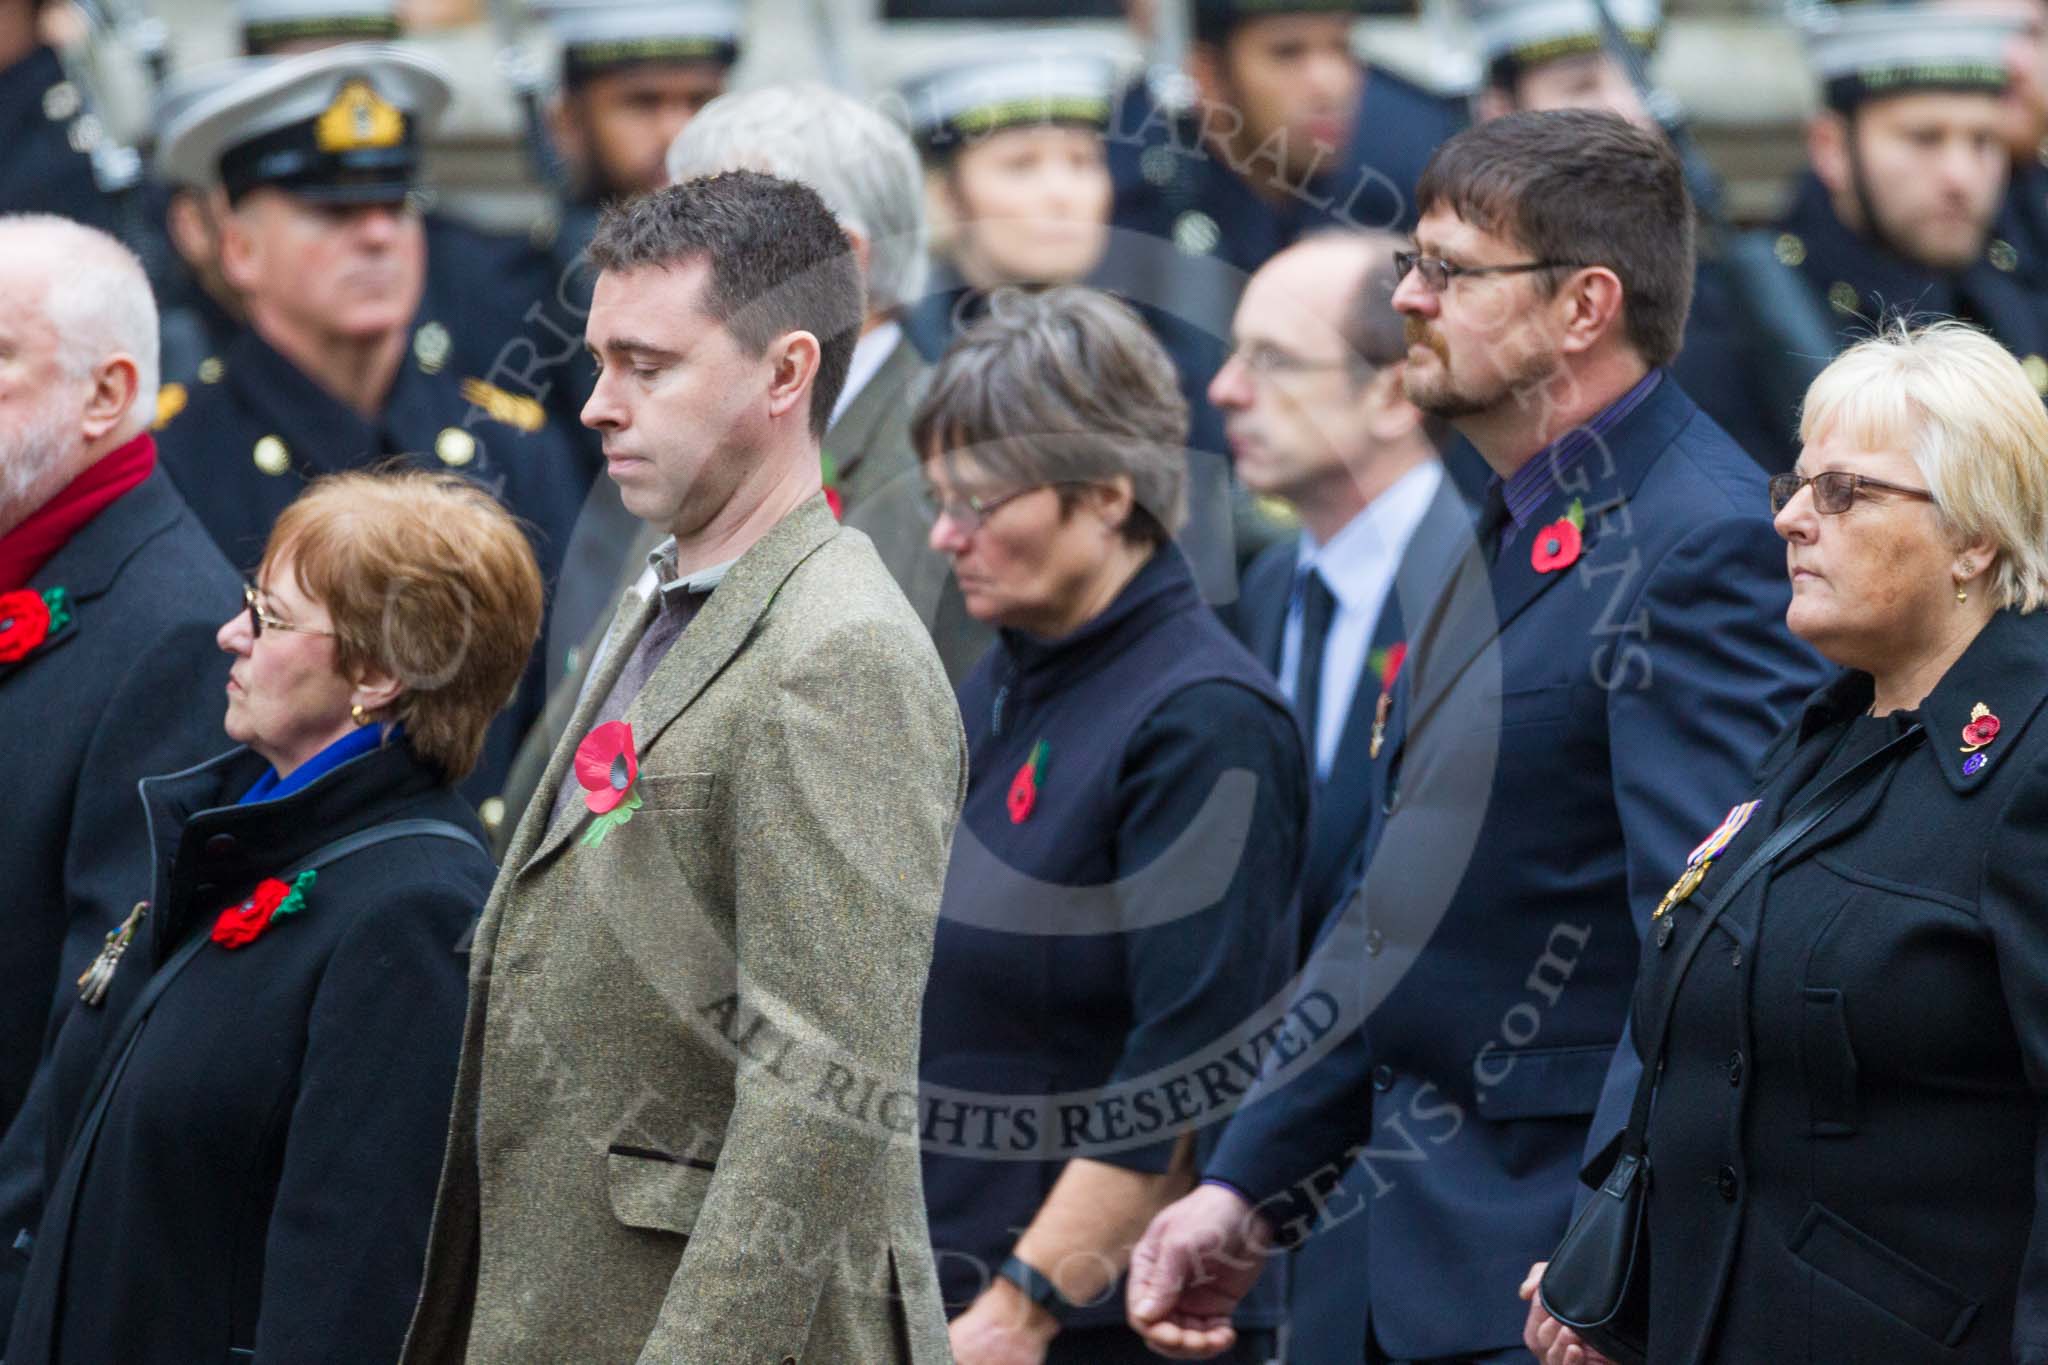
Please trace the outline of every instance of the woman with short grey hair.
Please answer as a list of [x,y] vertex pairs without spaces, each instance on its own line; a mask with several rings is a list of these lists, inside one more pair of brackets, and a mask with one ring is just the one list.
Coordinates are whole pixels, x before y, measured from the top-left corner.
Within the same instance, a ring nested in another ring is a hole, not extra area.
[[[1131,1247],[1153,1214],[1188,1188],[1226,1109],[1167,1114],[1160,1099],[1277,995],[1288,969],[1309,792],[1303,744],[1276,684],[1207,609],[1172,534],[1184,515],[1186,410],[1167,356],[1131,309],[1100,292],[1070,286],[1034,293],[999,290],[938,366],[912,427],[934,515],[930,544],[950,559],[971,614],[997,627],[997,643],[959,689],[970,754],[969,788],[954,847],[923,1016],[926,1197],[957,1360],[966,1365],[1023,1360],[1111,1365],[1154,1359],[1123,1320],[1119,1287]],[[1240,1309],[1233,1362],[1269,1360],[1280,1319],[1279,1286],[1267,1284]],[[968,1109],[1007,1117],[988,1143]],[[1243,849],[1197,869],[1201,851]]]

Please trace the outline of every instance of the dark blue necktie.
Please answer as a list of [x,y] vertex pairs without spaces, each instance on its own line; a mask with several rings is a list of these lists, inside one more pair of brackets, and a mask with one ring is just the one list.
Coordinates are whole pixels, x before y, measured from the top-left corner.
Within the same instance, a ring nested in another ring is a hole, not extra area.
[[1297,580],[1297,595],[1301,602],[1301,629],[1294,691],[1296,708],[1306,731],[1312,770],[1316,765],[1319,708],[1325,649],[1335,606],[1334,598],[1321,573],[1312,566],[1301,570]]

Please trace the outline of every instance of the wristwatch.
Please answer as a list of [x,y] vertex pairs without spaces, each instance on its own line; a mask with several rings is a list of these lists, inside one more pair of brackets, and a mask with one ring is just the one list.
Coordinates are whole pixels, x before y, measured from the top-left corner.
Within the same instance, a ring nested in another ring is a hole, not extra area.
[[996,1275],[1013,1283],[1032,1303],[1055,1314],[1068,1305],[1052,1282],[1013,1253],[996,1269]]

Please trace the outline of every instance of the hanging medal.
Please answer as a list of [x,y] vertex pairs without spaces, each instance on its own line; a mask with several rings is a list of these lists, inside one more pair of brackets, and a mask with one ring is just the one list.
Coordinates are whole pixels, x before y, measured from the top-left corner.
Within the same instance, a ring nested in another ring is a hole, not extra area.
[[1754,800],[1734,806],[1715,830],[1692,851],[1680,876],[1663,898],[1653,914],[1653,919],[1662,919],[1676,906],[1691,897],[1703,882],[1714,861],[1746,824],[1761,803]]
[[107,934],[101,950],[87,969],[76,981],[82,1004],[94,1009],[102,1005],[119,963],[148,910],[148,902],[138,902],[117,929]]

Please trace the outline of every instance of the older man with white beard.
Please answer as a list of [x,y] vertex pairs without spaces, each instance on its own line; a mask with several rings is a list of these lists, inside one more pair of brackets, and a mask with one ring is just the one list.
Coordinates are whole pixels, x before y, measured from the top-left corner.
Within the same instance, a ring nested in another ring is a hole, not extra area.
[[150,856],[136,783],[143,776],[179,770],[229,746],[222,729],[227,658],[214,646],[214,629],[237,601],[237,578],[158,466],[150,426],[157,408],[158,319],[147,279],[134,255],[102,232],[51,215],[0,216],[0,770],[7,774],[6,833],[0,849],[0,1126],[11,1121],[26,1094],[50,1017],[77,1003],[75,980],[136,903],[150,894]]

